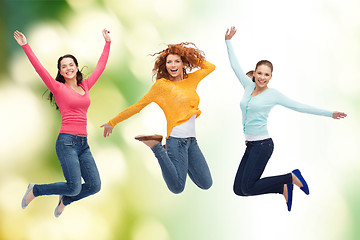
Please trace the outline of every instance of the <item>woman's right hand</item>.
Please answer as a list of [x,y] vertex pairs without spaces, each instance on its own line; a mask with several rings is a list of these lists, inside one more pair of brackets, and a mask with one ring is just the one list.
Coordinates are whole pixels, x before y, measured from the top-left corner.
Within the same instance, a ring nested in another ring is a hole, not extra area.
[[236,30],[234,26],[233,26],[229,29],[231,30],[227,29],[225,36],[225,40],[231,40],[232,38],[235,34],[237,30]]
[[25,35],[20,32],[17,29],[14,33],[14,37],[17,42],[20,46],[22,46],[28,43],[27,42]]
[[105,138],[111,134],[113,130],[114,127],[113,127],[107,123],[104,124],[99,127],[103,127],[104,129],[104,136]]

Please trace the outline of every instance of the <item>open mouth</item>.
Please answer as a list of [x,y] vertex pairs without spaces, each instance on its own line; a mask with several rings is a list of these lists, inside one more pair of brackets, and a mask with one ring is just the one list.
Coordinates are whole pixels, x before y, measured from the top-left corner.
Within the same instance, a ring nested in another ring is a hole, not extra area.
[[170,73],[173,75],[177,73],[178,71],[178,69],[170,69]]

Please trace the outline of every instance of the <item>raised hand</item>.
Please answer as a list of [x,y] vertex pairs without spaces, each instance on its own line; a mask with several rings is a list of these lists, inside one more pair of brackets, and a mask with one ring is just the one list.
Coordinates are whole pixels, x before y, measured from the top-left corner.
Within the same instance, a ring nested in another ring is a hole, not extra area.
[[340,112],[334,111],[332,117],[334,119],[339,119],[344,118],[348,115],[342,112]]
[[25,35],[20,32],[17,29],[14,33],[14,37],[17,42],[20,46],[22,46],[28,43],[27,42]]
[[236,29],[233,25],[230,29],[231,30],[227,29],[225,36],[225,40],[231,40],[232,38],[235,34],[237,30]]
[[103,29],[102,32],[104,39],[109,42],[111,41],[110,33],[111,32],[106,29]]
[[104,124],[99,127],[104,127],[104,136],[105,138],[111,134],[113,130],[114,127],[113,127],[107,123]]

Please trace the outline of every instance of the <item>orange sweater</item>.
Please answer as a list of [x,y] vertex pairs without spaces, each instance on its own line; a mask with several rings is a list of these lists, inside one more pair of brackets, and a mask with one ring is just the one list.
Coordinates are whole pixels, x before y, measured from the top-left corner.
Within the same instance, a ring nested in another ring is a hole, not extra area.
[[180,81],[172,81],[162,78],[157,80],[146,95],[135,104],[129,107],[108,122],[109,125],[114,126],[141,111],[146,106],[152,102],[154,102],[160,106],[164,113],[167,121],[167,138],[169,137],[173,127],[181,124],[189,120],[194,114],[197,117],[202,113],[198,107],[200,99],[196,91],[198,85],[200,81],[215,69],[215,65],[208,62],[204,61],[200,69],[192,73],[189,73],[187,78]]

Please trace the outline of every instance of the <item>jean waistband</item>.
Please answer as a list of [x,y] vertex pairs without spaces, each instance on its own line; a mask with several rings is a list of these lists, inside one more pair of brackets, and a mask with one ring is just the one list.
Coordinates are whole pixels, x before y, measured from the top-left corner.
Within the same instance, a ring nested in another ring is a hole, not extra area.
[[59,137],[65,137],[67,136],[73,138],[75,140],[87,140],[87,135],[78,135],[63,133],[59,133]]
[[196,138],[195,137],[179,138],[174,137],[170,136],[171,137],[167,138],[167,141],[174,141],[186,143],[190,142],[191,143],[197,142]]
[[272,138],[266,138],[268,139],[253,141],[245,141],[245,144],[260,144],[265,142],[272,141]]
[[181,138],[170,136],[169,135],[168,139],[172,138],[173,139],[180,139],[178,140],[185,139],[196,139],[196,137],[191,137]]

